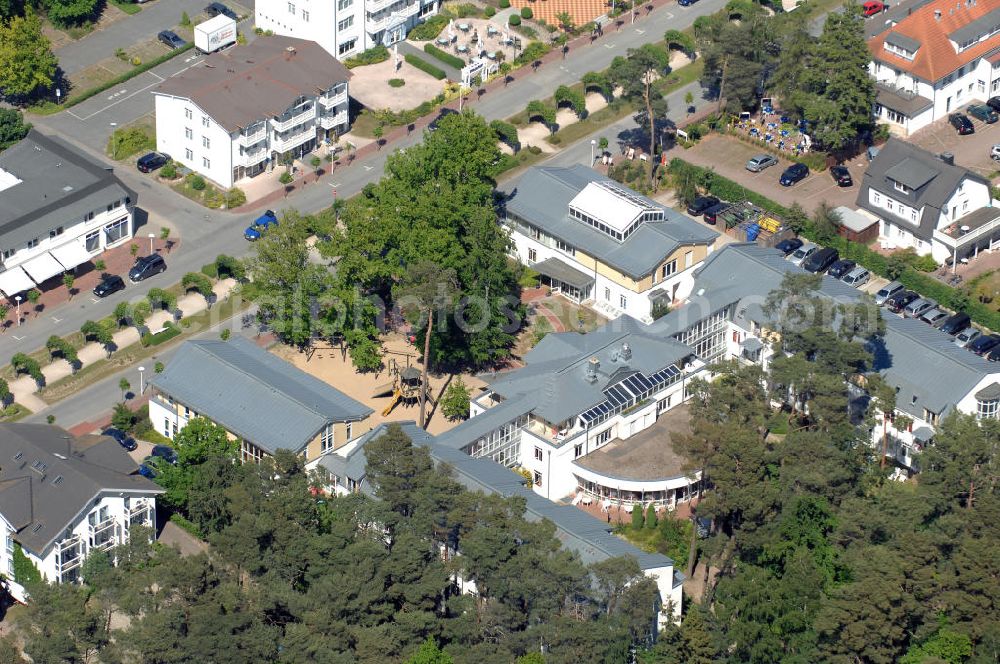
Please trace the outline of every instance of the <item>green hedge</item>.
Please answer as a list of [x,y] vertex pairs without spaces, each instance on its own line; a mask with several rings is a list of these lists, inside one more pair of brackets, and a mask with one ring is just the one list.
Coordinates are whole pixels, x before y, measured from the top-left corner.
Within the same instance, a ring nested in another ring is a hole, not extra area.
[[427,43],[424,47],[424,51],[428,54],[442,62],[450,66],[460,70],[466,66],[466,63],[460,58],[446,52],[432,44]]
[[345,60],[344,64],[349,70],[356,67],[380,63],[389,59],[390,55],[389,50],[384,45],[378,45]]
[[117,86],[193,48],[194,44],[190,42],[181,47],[173,50],[159,57],[144,63],[119,76],[93,88],[88,89],[75,96],[70,96],[62,106],[64,108],[69,108],[113,87]]
[[407,54],[403,57],[407,63],[429,74],[435,78],[441,80],[446,78],[446,73],[442,70],[434,65],[412,54]]
[[426,41],[435,39],[449,22],[449,17],[442,14],[438,14],[415,26],[407,34],[407,38],[416,41]]
[[[971,298],[965,290],[955,288],[941,282],[911,266],[907,266],[895,279],[909,289],[931,298],[947,308],[965,311],[973,321],[993,331],[1000,330],[1000,313]],[[749,201],[759,207],[780,217],[788,216],[787,208],[711,171],[676,158],[669,163],[668,172],[672,174],[685,173],[697,177],[697,181],[715,196],[728,201]],[[824,245],[837,249],[841,256],[853,260],[873,273],[888,279],[892,278],[889,273],[889,262],[886,257],[871,249],[867,245],[848,241],[840,235]],[[819,241],[812,227],[805,227],[800,235],[813,242]]]
[[144,334],[141,339],[141,342],[144,347],[156,346],[160,345],[181,334],[181,329],[169,322],[163,330],[155,334]]

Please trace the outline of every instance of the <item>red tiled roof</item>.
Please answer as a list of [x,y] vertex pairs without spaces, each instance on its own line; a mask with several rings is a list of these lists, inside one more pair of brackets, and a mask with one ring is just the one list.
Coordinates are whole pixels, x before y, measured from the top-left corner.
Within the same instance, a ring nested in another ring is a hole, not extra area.
[[[957,70],[962,66],[987,55],[1000,47],[1000,34],[995,35],[959,53],[947,35],[1000,8],[1000,0],[935,0],[916,10],[896,24],[869,40],[869,48],[875,59],[894,66],[927,81],[934,82]],[[884,49],[885,40],[892,32],[918,41],[920,45],[913,60],[908,60]]]

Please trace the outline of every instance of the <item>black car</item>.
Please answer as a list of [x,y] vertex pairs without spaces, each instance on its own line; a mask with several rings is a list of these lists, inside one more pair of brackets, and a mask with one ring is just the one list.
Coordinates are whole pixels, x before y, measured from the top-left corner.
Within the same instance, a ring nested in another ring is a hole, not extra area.
[[119,429],[115,428],[108,428],[102,432],[102,435],[113,438],[121,446],[128,451],[132,451],[137,448],[137,444],[135,440]]
[[706,209],[703,214],[703,220],[710,225],[715,225],[719,214],[725,211],[731,207],[729,203],[721,202]]
[[798,238],[790,238],[779,242],[775,247],[778,250],[783,252],[786,257],[798,249],[803,245],[803,241]]
[[171,464],[177,464],[178,456],[175,450],[169,446],[160,444],[162,445],[155,445],[153,448],[150,456],[162,459],[164,461]]
[[958,312],[946,319],[938,329],[950,335],[955,335],[968,327],[972,323],[970,318],[965,312]]
[[996,111],[1000,112],[1000,97],[992,97],[986,101],[986,105]]
[[840,279],[856,267],[855,261],[846,259],[842,259],[835,262],[830,268],[827,273],[828,275],[837,279]]
[[806,178],[810,172],[806,165],[799,163],[795,163],[788,167],[781,175],[779,181],[782,186],[790,186]]
[[1000,361],[1000,346],[995,347],[985,355],[986,359],[991,362],[996,362]]
[[225,5],[219,2],[213,2],[207,6],[204,11],[211,19],[221,14],[226,16],[234,20],[238,20],[236,13]]
[[1000,336],[996,335],[983,335],[970,342],[966,348],[977,355],[982,356],[990,352],[1000,344]]
[[828,248],[823,248],[813,253],[805,259],[801,265],[802,268],[811,273],[821,273],[831,267],[831,265],[839,259],[839,254],[836,249]]
[[908,305],[920,297],[914,291],[905,290],[897,293],[886,300],[885,305],[888,310],[894,313],[899,313]]
[[175,49],[180,48],[186,45],[186,42],[174,32],[169,30],[165,30],[158,33],[157,37],[159,41],[171,49]]
[[157,274],[164,272],[167,266],[162,256],[154,253],[150,255],[138,258],[128,274],[130,280],[134,282],[138,282]]
[[149,173],[164,166],[170,160],[170,156],[162,153],[152,152],[140,157],[137,161],[137,169],[143,173]]
[[958,131],[959,135],[967,135],[975,133],[974,127],[970,119],[966,115],[959,113],[952,113],[949,117],[950,124]]
[[687,213],[693,217],[701,216],[705,210],[719,203],[719,199],[713,196],[697,196],[694,200],[687,208]]
[[124,280],[119,275],[105,275],[93,290],[93,294],[98,297],[102,298],[125,288]]
[[850,173],[847,167],[840,165],[831,167],[830,172],[837,185],[841,187],[849,187],[853,185],[853,181]]

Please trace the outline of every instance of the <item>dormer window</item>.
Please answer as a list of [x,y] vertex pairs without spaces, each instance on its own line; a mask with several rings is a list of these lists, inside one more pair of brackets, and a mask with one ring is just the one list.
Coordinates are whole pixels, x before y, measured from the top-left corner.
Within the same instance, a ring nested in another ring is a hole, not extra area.
[[893,181],[893,185],[896,190],[906,194],[912,193],[912,189],[898,181]]

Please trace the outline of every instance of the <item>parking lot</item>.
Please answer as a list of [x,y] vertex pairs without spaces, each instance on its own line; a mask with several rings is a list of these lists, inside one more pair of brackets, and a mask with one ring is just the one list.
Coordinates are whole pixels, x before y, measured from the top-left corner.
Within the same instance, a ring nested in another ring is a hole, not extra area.
[[810,213],[824,202],[833,207],[845,205],[854,209],[859,183],[867,165],[866,159],[862,156],[847,164],[855,184],[850,187],[838,187],[827,171],[810,173],[805,179],[790,187],[781,186],[778,181],[781,174],[792,162],[786,159],[780,159],[778,164],[758,173],[749,172],[745,168],[746,161],[763,151],[758,147],[729,136],[710,134],[690,149],[675,148],[670,156],[676,156],[703,167],[709,167],[719,174],[787,207],[798,201]]
[[[991,146],[1000,143],[1000,122],[988,124],[968,115],[975,128],[975,133],[961,137],[953,126],[944,118],[914,133],[908,140],[933,153],[950,152],[955,155],[955,162],[985,177],[989,178],[1000,169],[1000,163],[993,161],[990,157]],[[959,111],[964,112],[964,107]]]

